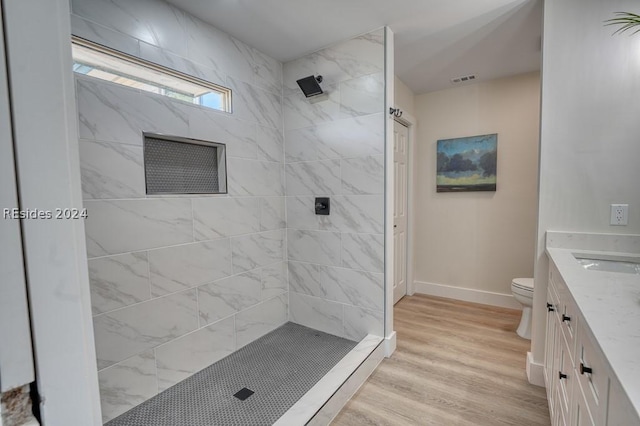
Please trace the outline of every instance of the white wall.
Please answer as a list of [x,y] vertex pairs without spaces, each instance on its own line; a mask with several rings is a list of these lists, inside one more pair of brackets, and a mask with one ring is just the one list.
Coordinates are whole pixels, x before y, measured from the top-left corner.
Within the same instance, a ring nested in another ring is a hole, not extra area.
[[[73,0],[72,31],[75,35],[231,88],[233,100],[232,115],[87,77],[76,77],[80,141],[80,163],[84,204],[90,214],[86,222],[87,245],[103,418],[106,422],[288,321],[287,271],[285,263],[284,154],[282,127],[282,63],[160,0],[113,1]],[[144,131],[225,143],[227,150],[228,194],[195,196],[146,196],[142,140]]]
[[[540,174],[540,195],[535,283],[533,336],[532,348],[534,364],[542,364],[544,355],[547,273],[547,260],[544,252],[546,231],[551,230],[640,234],[640,168],[638,164],[640,153],[638,112],[640,108],[640,35],[631,36],[627,34],[612,36],[613,27],[605,27],[602,22],[612,17],[615,11],[638,12],[638,2],[631,0],[569,0],[546,2],[544,16]],[[629,225],[625,227],[609,226],[609,208],[610,203],[629,203]]]
[[[290,296],[290,321],[358,341],[370,333],[383,337],[384,287],[384,120],[384,30],[380,29],[329,47],[284,64],[284,106],[286,178],[287,232]],[[323,76],[324,98],[307,100],[296,84],[296,80],[312,74]],[[316,216],[314,210],[314,199],[318,196],[331,197],[330,216]]]
[[401,80],[396,76],[394,76],[394,103],[396,108],[399,108],[405,112],[415,117],[416,114],[415,109],[415,95],[407,85]]
[[[508,295],[512,277],[532,277],[535,241],[540,79],[538,72],[521,75],[424,94],[416,96],[416,116],[419,122],[417,142],[415,217],[415,282],[424,283],[423,290],[429,283]],[[436,193],[436,140],[490,133],[498,133],[497,192]]]

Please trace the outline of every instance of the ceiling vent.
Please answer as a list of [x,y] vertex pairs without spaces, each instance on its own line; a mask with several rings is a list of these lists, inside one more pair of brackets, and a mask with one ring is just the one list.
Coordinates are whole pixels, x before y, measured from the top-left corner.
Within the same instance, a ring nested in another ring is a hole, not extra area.
[[475,75],[471,74],[473,75],[469,75],[453,78],[450,81],[453,83],[461,83],[475,80],[476,79],[476,75]]

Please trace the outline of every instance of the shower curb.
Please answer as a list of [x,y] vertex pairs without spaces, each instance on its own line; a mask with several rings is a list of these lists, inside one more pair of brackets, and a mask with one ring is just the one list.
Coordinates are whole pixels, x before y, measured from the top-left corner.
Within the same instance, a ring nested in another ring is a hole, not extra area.
[[383,340],[380,336],[368,335],[355,347],[281,417],[275,422],[273,426],[286,426],[294,424],[315,425],[328,425],[376,368],[385,355]]

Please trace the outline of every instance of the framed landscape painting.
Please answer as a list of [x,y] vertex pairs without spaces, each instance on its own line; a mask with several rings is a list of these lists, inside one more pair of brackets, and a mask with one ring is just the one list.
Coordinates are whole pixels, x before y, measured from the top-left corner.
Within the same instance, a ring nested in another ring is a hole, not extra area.
[[437,174],[436,178],[437,192],[487,191],[496,191],[497,153],[497,133],[477,136],[441,140],[437,140]]

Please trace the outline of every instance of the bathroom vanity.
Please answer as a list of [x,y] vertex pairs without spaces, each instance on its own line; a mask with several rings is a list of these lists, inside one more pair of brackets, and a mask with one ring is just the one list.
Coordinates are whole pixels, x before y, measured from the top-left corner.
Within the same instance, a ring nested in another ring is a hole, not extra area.
[[549,258],[549,272],[547,294],[546,346],[544,376],[552,425],[612,425],[627,426],[640,425],[640,236],[547,232],[547,254]]

